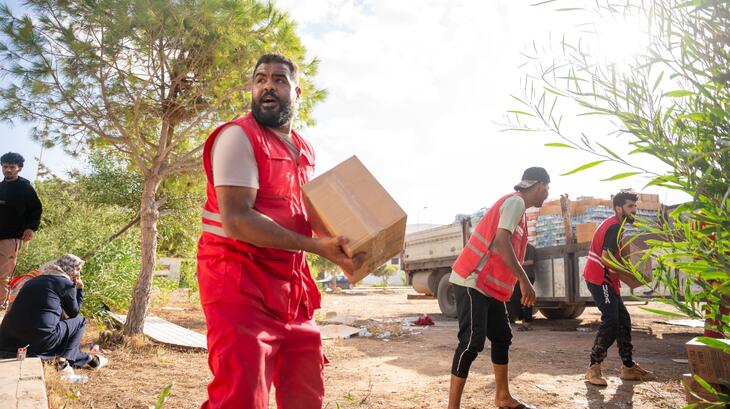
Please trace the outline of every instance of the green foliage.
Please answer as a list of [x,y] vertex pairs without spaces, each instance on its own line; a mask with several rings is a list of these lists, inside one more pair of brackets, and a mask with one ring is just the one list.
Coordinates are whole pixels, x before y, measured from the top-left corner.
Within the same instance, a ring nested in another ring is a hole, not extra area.
[[194,258],[197,252],[197,241],[201,233],[200,213],[205,199],[205,184],[203,174],[196,175],[182,175],[165,180],[161,186],[159,196],[162,204],[160,209],[161,217],[158,227],[158,251],[164,255],[171,257]]
[[[597,2],[592,10],[586,10],[585,29],[576,40],[564,35],[559,44],[551,44],[552,57],[541,54],[536,47],[525,83],[524,98],[515,98],[531,116],[521,116],[510,110],[509,128],[547,131],[559,137],[561,142],[549,145],[586,152],[599,158],[572,170],[569,174],[585,170],[605,162],[619,163],[631,169],[605,180],[614,180],[635,175],[646,175],[651,179],[647,186],[659,186],[685,192],[692,199],[667,213],[658,224],[638,223],[653,236],[647,243],[652,247],[642,262],[653,256],[659,262],[652,278],[670,291],[671,297],[657,299],[675,307],[683,314],[695,318],[718,317],[720,307],[730,307],[730,115],[730,51],[727,40],[730,36],[730,1],[702,1],[658,0],[653,2],[628,1],[621,5],[606,1]],[[591,29],[596,21],[639,20],[652,36],[648,48],[625,64],[606,62],[590,45],[591,39],[600,34]],[[598,142],[598,137],[570,134],[559,112],[565,103],[582,108],[583,114],[611,118],[613,125],[610,134],[621,139],[633,149],[628,155],[619,155]],[[662,161],[667,170],[646,169],[642,163],[642,155],[648,155]],[[730,321],[726,317],[713,329],[730,337]],[[629,262],[629,267],[638,278],[637,266]],[[716,396],[726,402],[727,397]]]
[[130,175],[141,180],[141,186],[130,182],[128,194],[119,196],[120,190],[98,194],[116,205],[123,206],[137,196],[141,231],[141,263],[134,299],[125,328],[126,335],[138,334],[141,329],[157,251],[157,223],[161,214],[177,213],[173,220],[161,227],[161,250],[182,256],[194,250],[194,234],[188,234],[192,219],[191,204],[200,201],[201,178],[170,179],[199,169],[203,141],[215,125],[248,113],[250,98],[250,84],[255,63],[260,55],[274,51],[282,52],[298,63],[301,69],[300,84],[303,90],[298,120],[304,124],[311,124],[311,108],[325,97],[325,91],[316,89],[312,81],[319,62],[305,60],[306,52],[295,32],[294,22],[272,5],[254,0],[90,0],[27,0],[25,5],[32,15],[15,16],[6,5],[0,6],[0,55],[6,80],[0,88],[0,120],[23,120],[38,124],[33,130],[34,137],[46,145],[59,144],[66,147],[110,148],[125,166],[109,169],[112,175],[120,169],[136,169]]
[[[80,184],[53,178],[36,182],[36,189],[44,206],[41,227],[32,241],[25,245],[19,257],[17,271],[23,273],[36,269],[45,262],[55,259],[66,253],[72,253],[81,256],[94,249],[120,228],[127,224],[133,213],[122,207],[112,205],[95,203],[91,201]],[[82,275],[85,284],[86,296],[82,314],[93,317],[103,313],[103,303],[115,310],[125,310],[129,303],[131,291],[139,269],[139,241],[137,240],[138,230],[134,228],[110,243],[102,247],[86,260]]]
[[70,172],[71,176],[85,192],[88,200],[101,205],[109,205],[127,209],[131,212],[136,212],[139,207],[139,202],[142,194],[143,176],[131,166],[114,149],[104,148],[95,148],[88,151],[88,171],[74,170]]
[[[132,289],[140,267],[139,229],[136,225],[109,241],[138,214],[135,203],[138,199],[140,177],[107,154],[106,150],[96,150],[91,156],[88,172],[72,171],[70,180],[64,180],[54,177],[37,181],[36,189],[44,207],[41,227],[30,243],[25,245],[19,258],[18,273],[25,273],[65,253],[73,253],[85,258],[86,263],[82,273],[86,290],[86,298],[82,312],[88,316],[99,316],[103,311],[103,303],[117,312],[128,309]],[[168,215],[163,217],[159,225],[161,231],[159,245],[163,254],[170,256],[183,256],[190,259],[182,263],[180,284],[161,278],[154,281],[157,304],[164,302],[174,288],[185,285],[197,294],[197,281],[195,275],[195,240],[198,236],[199,196],[194,200],[173,199],[174,206],[165,207]],[[162,191],[171,192],[170,197],[192,197],[201,193],[193,189],[188,191],[172,183]],[[182,249],[180,253],[172,251]]]
[[302,123],[311,123],[311,108],[325,97],[325,92],[315,88],[311,80],[318,67],[318,60],[304,61],[305,50],[295,32],[295,23],[272,5],[253,0],[138,1],[134,0],[64,1],[29,0],[25,3],[32,16],[15,16],[7,6],[0,7],[0,28],[5,35],[0,47],[0,56],[5,66],[4,72],[10,80],[0,90],[0,118],[11,120],[18,118],[39,123],[34,132],[38,140],[66,145],[76,142],[113,146],[140,170],[173,174],[189,169],[199,156],[202,139],[219,123],[246,113],[249,109],[251,76],[255,61],[264,52],[280,51],[298,62],[302,71],[301,84],[304,92],[299,116]]
[[195,260],[184,260],[181,264],[181,269],[180,288],[189,288],[192,292],[197,292],[198,288],[198,283],[196,273],[197,265]]
[[371,273],[373,275],[379,277],[383,280],[383,285],[387,284],[389,277],[393,275],[398,271],[398,267],[394,265],[387,264],[383,264]]
[[320,279],[324,278],[329,275],[335,275],[340,269],[339,267],[327,259],[316,254],[310,253],[306,253],[306,257],[309,265],[312,270],[313,275],[316,279]]
[[[159,190],[159,195],[161,221],[158,226],[158,249],[163,256],[190,258],[196,257],[197,239],[200,234],[200,210],[205,197],[205,185],[203,175],[186,174],[165,180]],[[72,171],[71,176],[85,192],[87,198],[97,204],[117,206],[126,209],[133,215],[139,213],[139,205],[142,193],[143,177],[134,166],[112,149],[106,148],[94,148],[89,151],[88,172]]]
[[165,386],[162,390],[155,404],[154,408],[156,409],[160,409],[164,408],[165,404],[166,401],[170,393],[173,384],[171,383]]

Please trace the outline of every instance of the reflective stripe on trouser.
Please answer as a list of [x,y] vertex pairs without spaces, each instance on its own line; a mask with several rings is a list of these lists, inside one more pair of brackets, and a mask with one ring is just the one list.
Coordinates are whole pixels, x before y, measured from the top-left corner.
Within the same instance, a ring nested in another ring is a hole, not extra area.
[[277,407],[281,409],[321,409],[324,395],[323,360],[320,333],[314,321],[302,314],[288,324],[273,318],[259,306],[234,303],[212,303],[203,305],[208,330],[207,337],[209,353],[209,365],[214,377],[208,387],[208,400],[202,404],[201,409],[235,409],[239,408],[264,409],[269,408],[269,390],[272,383],[275,387]]
[[458,338],[459,342],[454,354],[451,373],[457,377],[466,378],[469,372],[472,363],[483,349],[487,338],[491,343],[491,359],[494,364],[508,364],[508,351],[511,343],[512,335],[505,303],[484,295],[475,289],[453,284],[455,293],[459,326]]
[[609,347],[615,342],[617,343],[619,355],[623,362],[632,361],[631,324],[630,316],[620,296],[615,294],[611,286],[606,283],[600,286],[586,281],[587,286],[593,297],[597,308],[601,311],[601,324],[598,329],[591,352],[591,363],[600,363],[606,358]]
[[9,281],[15,269],[17,261],[17,255],[22,241],[18,239],[4,239],[0,241],[0,306],[4,304],[7,299],[9,292]]

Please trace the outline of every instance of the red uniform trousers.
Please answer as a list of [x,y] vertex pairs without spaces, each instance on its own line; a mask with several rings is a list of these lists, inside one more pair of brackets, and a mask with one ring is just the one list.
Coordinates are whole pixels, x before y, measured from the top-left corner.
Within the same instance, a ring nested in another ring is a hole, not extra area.
[[324,395],[323,357],[320,333],[313,319],[307,319],[306,309],[300,308],[298,316],[287,324],[267,312],[265,308],[252,299],[250,304],[218,302],[204,304],[203,308],[206,318],[209,365],[214,377],[208,387],[208,400],[202,404],[201,409],[268,409],[270,385],[275,385],[277,408],[282,409],[321,409]]

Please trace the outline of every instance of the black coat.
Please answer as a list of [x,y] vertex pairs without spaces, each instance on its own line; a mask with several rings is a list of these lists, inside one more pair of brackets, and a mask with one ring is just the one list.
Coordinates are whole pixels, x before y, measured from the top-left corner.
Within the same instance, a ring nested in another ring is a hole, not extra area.
[[78,317],[83,299],[83,290],[77,289],[72,281],[65,277],[52,275],[41,275],[30,280],[22,287],[11,307],[7,312],[0,326],[0,347],[6,350],[29,345],[35,350],[45,350],[54,348],[60,341],[57,329],[59,323],[64,312],[69,318]]

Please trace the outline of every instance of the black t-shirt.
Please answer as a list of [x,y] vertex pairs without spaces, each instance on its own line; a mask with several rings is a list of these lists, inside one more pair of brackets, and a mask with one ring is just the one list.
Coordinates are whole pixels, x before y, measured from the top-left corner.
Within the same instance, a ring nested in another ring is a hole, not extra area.
[[609,227],[606,231],[602,248],[615,255],[619,250],[618,238],[621,225],[617,223]]
[[20,239],[27,228],[37,232],[39,226],[42,210],[42,205],[34,189],[28,180],[19,176],[15,181],[4,181],[0,182],[0,240],[5,239]]
[[[617,257],[619,251],[619,233],[621,226],[620,222],[609,227],[606,231],[603,244],[603,249]],[[608,268],[604,266],[605,277],[607,281],[611,282]]]

